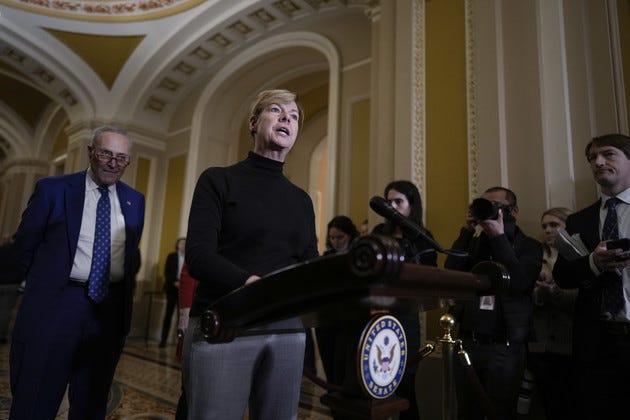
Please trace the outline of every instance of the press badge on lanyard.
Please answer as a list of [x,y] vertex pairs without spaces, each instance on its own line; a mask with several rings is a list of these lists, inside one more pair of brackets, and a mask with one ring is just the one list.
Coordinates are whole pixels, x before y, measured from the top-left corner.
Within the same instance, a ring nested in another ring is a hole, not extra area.
[[481,296],[480,299],[480,304],[479,308],[482,310],[494,310],[495,302],[495,296],[493,295],[490,295],[486,296]]

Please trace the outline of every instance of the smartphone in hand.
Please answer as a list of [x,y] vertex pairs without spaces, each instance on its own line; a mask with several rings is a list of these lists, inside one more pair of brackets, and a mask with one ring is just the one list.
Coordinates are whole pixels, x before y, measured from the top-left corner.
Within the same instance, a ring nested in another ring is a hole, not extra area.
[[624,253],[619,255],[614,259],[620,261],[626,260],[630,258],[630,253],[625,253],[630,250],[630,238],[620,238],[622,239],[612,240],[606,242],[607,249],[621,249]]
[[623,249],[621,250],[626,251],[630,250],[630,238],[624,238],[620,239],[607,241],[606,244],[607,249]]

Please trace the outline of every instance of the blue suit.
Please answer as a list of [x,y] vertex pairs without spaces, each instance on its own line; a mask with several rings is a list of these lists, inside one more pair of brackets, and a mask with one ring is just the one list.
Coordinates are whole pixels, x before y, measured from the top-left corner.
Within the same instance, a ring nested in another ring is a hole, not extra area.
[[14,326],[10,359],[10,378],[13,397],[11,419],[54,419],[66,387],[69,382],[70,419],[104,419],[107,396],[126,336],[130,329],[134,280],[139,264],[138,246],[143,228],[145,203],[143,195],[122,182],[116,182],[116,191],[125,223],[124,279],[114,287],[110,287],[109,296],[101,303],[95,303],[87,297],[87,289],[69,285],[69,279],[77,249],[85,196],[87,171],[73,174],[40,179],[24,213],[16,235],[15,244],[21,268],[26,278],[26,287]]

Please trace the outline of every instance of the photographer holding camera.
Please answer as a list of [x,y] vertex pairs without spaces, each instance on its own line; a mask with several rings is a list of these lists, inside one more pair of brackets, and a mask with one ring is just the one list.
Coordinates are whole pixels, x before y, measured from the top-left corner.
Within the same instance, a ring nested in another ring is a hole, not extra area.
[[[530,330],[533,308],[531,294],[541,268],[542,250],[539,242],[525,235],[516,224],[518,209],[516,196],[511,190],[501,187],[493,187],[485,191],[481,198],[473,201],[466,214],[466,225],[451,248],[469,252],[467,257],[448,255],[444,268],[469,272],[478,262],[492,260],[505,266],[510,276],[509,286],[495,295],[480,296],[474,301],[452,307],[450,311],[459,324],[459,336],[462,340],[464,348],[468,353],[477,376],[495,410],[498,419],[515,419],[519,391],[525,366],[527,337]],[[481,410],[481,405],[464,368],[456,361],[455,368],[458,414],[458,419],[484,419],[484,414]]]

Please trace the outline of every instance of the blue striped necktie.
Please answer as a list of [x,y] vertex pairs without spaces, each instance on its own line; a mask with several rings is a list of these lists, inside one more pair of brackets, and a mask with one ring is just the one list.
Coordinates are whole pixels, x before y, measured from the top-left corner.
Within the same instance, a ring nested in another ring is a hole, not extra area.
[[[609,279],[604,282],[603,299],[603,303],[604,311],[609,313],[614,316],[624,307],[623,286],[620,276],[614,275],[613,278]],[[616,206],[622,201],[616,197],[612,197],[607,200],[605,205],[608,209],[602,230],[602,240],[606,240],[619,239],[619,232]]]
[[111,255],[110,246],[111,227],[110,222],[110,205],[109,192],[107,187],[97,187],[101,195],[97,204],[96,221],[91,268],[89,278],[88,296],[97,303],[100,302],[107,296],[109,283]]

